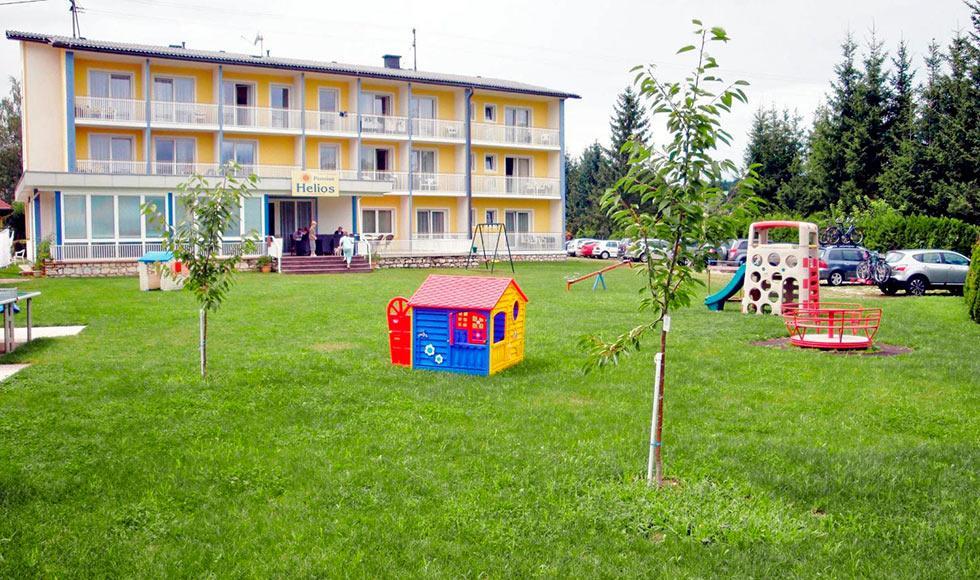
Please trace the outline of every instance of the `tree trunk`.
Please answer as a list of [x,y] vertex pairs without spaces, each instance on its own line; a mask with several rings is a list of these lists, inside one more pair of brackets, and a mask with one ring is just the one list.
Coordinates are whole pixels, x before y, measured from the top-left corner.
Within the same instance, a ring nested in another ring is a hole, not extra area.
[[650,442],[647,477],[648,485],[656,485],[659,489],[663,485],[662,440],[663,410],[663,392],[665,372],[665,357],[667,334],[669,327],[669,317],[666,317],[662,325],[660,348],[655,355],[655,376]]
[[207,356],[207,314],[206,309],[202,308],[200,311],[200,367],[202,378],[206,378]]

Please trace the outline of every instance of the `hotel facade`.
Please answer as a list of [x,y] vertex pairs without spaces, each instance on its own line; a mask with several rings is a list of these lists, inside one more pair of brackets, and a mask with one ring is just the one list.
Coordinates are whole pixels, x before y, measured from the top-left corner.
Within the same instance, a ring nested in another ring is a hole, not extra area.
[[[162,227],[141,215],[141,204],[155,202],[171,224],[180,219],[175,204],[176,187],[191,174],[218,176],[230,160],[260,178],[258,191],[240,210],[240,220],[226,235],[226,244],[234,244],[250,232],[281,238],[317,220],[321,235],[341,226],[377,243],[375,250],[396,254],[466,247],[477,223],[504,223],[515,253],[560,253],[564,245],[564,105],[574,94],[503,80],[400,69],[398,56],[385,56],[383,68],[189,49],[181,45],[148,46],[9,31],[6,38],[20,42],[23,67],[23,174],[15,198],[25,203],[29,259],[34,257],[42,240],[50,240],[53,258],[58,262],[131,261],[160,246]],[[337,182],[339,190],[321,196],[318,188],[296,186],[299,174],[308,181],[311,174]]]

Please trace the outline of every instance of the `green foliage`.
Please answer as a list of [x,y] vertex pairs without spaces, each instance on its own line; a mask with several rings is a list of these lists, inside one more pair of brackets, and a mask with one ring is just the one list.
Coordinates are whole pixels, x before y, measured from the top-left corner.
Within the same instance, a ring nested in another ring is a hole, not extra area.
[[38,243],[35,254],[35,260],[34,267],[35,271],[39,271],[42,269],[44,262],[50,260],[52,257],[51,250],[53,242],[51,236],[45,237]]
[[601,146],[596,142],[585,149],[579,159],[569,163],[567,175],[568,190],[566,200],[566,229],[577,237],[604,237],[609,235],[611,228],[609,221],[603,214],[599,206],[599,202],[604,191],[610,184],[608,180],[608,161]]
[[745,164],[749,166],[756,165],[759,176],[759,183],[756,189],[756,195],[772,209],[790,210],[799,206],[803,200],[807,186],[806,179],[803,169],[805,144],[805,136],[800,124],[800,116],[787,110],[765,109],[759,108],[755,114],[747,148],[745,154]]
[[10,77],[11,87],[9,96],[0,100],[0,199],[9,202],[13,201],[15,187],[22,173],[21,118],[21,86],[17,79]]
[[895,211],[857,219],[857,226],[862,229],[865,235],[863,245],[871,249],[882,251],[905,248],[936,248],[953,250],[967,255],[980,232],[978,227],[955,218],[922,216],[923,215],[903,216]]
[[970,266],[964,288],[964,297],[970,318],[980,324],[980,237],[978,237],[973,249]]

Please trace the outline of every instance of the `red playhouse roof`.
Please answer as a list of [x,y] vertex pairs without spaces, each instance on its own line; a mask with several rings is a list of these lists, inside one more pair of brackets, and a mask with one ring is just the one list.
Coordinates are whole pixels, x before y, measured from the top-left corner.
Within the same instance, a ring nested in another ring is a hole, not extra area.
[[524,301],[528,301],[527,297],[512,278],[468,276],[429,275],[409,300],[409,306],[416,307],[455,309],[489,310],[493,308],[512,283]]

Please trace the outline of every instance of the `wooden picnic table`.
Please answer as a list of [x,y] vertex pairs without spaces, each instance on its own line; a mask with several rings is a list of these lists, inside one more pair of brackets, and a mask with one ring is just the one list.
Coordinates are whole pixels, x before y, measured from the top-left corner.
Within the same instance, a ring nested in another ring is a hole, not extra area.
[[15,289],[0,289],[0,305],[3,309],[3,341],[5,354],[12,352],[16,349],[14,316],[15,305],[21,301],[25,303],[26,324],[27,332],[27,342],[32,341],[32,299],[40,295],[41,291],[19,292]]

